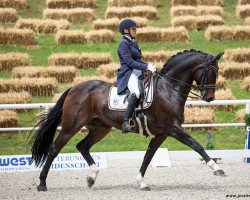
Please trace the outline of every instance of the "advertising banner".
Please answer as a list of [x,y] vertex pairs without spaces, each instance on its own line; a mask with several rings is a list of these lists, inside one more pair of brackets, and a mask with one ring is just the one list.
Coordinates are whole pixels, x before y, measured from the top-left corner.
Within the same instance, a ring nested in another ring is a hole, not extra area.
[[[15,155],[11,156],[0,156],[0,172],[9,172],[24,171],[28,171],[41,170],[41,168],[36,168],[34,164],[35,163],[30,164],[31,156],[32,155]],[[51,170],[74,170],[85,169],[89,169],[89,167],[87,163],[83,157],[80,153],[68,153],[64,154],[60,154],[56,157],[51,166]],[[98,168],[103,169],[103,168],[107,168],[107,162],[106,153],[91,153],[91,155],[95,162]]]
[[[250,127],[247,127],[246,137],[245,148],[246,149],[250,149]],[[246,163],[250,163],[250,157],[245,157],[244,159]]]

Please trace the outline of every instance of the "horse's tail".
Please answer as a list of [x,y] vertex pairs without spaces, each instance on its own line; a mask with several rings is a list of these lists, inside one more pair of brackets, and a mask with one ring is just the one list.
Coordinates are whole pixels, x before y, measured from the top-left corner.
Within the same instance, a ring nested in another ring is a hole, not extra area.
[[40,166],[44,163],[47,158],[49,150],[49,148],[53,141],[57,128],[61,122],[62,110],[63,105],[65,101],[66,97],[68,93],[71,88],[69,88],[69,89],[65,91],[59,99],[54,107],[50,110],[48,114],[44,113],[39,118],[41,117],[41,120],[36,124],[34,128],[39,126],[39,127],[35,134],[31,139],[29,143],[31,147],[32,157],[30,162],[31,164],[34,160],[36,166]]

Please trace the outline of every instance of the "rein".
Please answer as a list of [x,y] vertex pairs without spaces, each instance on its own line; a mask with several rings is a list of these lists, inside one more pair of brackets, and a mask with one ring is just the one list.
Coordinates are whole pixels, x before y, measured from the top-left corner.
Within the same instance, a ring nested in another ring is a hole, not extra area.
[[[173,77],[165,75],[171,80],[173,80],[181,84],[192,88],[196,90],[198,89],[200,91],[207,91],[207,89],[211,89],[216,88],[216,85],[214,84],[205,84],[205,82],[207,82],[209,70],[212,69],[218,79],[218,71],[216,67],[212,65],[211,64],[211,60],[210,60],[206,63],[205,67],[203,64],[199,65],[192,70],[192,73],[195,73],[198,69],[203,68],[205,68],[203,72],[201,77],[202,81],[202,83],[201,85],[197,85],[189,84],[178,79],[173,78]],[[184,96],[186,96],[187,95],[177,90],[167,81],[159,74],[161,73],[156,72],[156,75],[169,85],[173,90]],[[195,96],[192,96],[188,95],[188,97],[193,98],[198,98],[202,99],[202,97],[207,93],[205,92],[204,94],[200,95],[191,91],[189,92]]]
[[[174,90],[175,91],[184,96],[185,96],[187,95],[183,93],[174,88],[171,84],[169,84],[169,82],[164,79],[159,73],[157,73],[155,74],[165,82],[168,83],[168,86]],[[167,76],[168,78],[177,82],[184,85],[188,86],[192,88],[197,88],[197,86],[193,85],[187,83],[171,77],[169,76]],[[197,94],[191,91],[189,92],[195,96],[192,96],[188,95],[188,97],[193,98],[198,98],[202,99],[202,95]]]

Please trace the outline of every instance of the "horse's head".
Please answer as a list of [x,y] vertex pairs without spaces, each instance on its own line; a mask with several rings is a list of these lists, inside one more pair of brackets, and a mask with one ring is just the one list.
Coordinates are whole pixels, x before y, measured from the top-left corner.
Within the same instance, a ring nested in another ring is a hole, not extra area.
[[216,79],[218,78],[218,61],[224,53],[219,53],[219,54],[215,56],[208,56],[208,60],[205,62],[195,67],[192,72],[193,74],[194,80],[195,80],[197,84],[197,88],[201,91],[202,100],[209,102],[213,101],[215,98]]

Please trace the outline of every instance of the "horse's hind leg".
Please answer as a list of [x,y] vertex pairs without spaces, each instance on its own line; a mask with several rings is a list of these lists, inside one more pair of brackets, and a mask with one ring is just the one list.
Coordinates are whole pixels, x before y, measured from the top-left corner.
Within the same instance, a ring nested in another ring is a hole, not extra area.
[[195,151],[200,154],[205,161],[208,165],[213,171],[214,175],[225,176],[225,174],[223,170],[209,157],[202,146],[194,139],[180,126],[175,126],[174,128],[174,132],[170,135],[173,137],[184,144],[190,147]]
[[93,159],[91,156],[89,151],[90,149],[93,145],[101,140],[110,132],[111,129],[112,128],[104,124],[99,124],[96,126],[92,126],[92,125],[87,128],[89,128],[89,132],[87,136],[81,141],[76,145],[77,148],[81,153],[84,158],[87,162],[90,167],[91,171],[92,172],[90,176],[87,177],[87,183],[89,188],[91,188],[94,184],[96,179],[99,172]]
[[47,190],[46,183],[46,179],[50,168],[53,161],[59,153],[61,150],[67,143],[84,125],[89,119],[90,114],[85,110],[81,111],[84,113],[81,117],[76,116],[79,114],[79,110],[81,109],[79,105],[77,108],[72,108],[64,111],[62,122],[62,129],[60,133],[53,143],[50,145],[48,156],[42,170],[40,174],[40,185],[37,187],[38,191],[45,191]]
[[80,130],[80,127],[79,130],[72,129],[74,130],[70,131],[67,130],[67,131],[63,129],[62,130],[56,139],[51,145],[49,149],[48,158],[47,158],[44,166],[40,174],[40,184],[41,185],[37,186],[38,191],[45,191],[47,190],[46,183],[46,179],[50,168],[52,163],[61,150],[72,137],[76,132]]

